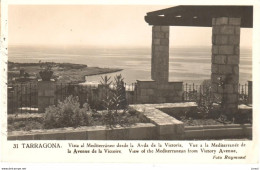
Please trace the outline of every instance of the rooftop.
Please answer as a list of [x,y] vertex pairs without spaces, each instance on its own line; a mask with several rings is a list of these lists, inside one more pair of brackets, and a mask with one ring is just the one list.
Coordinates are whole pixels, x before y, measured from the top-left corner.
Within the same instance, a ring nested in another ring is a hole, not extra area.
[[253,28],[253,6],[198,6],[180,5],[182,6],[177,6],[147,13],[145,17],[145,21],[150,25],[173,26],[185,26],[208,27],[212,27],[212,18],[225,17],[241,18],[241,28]]

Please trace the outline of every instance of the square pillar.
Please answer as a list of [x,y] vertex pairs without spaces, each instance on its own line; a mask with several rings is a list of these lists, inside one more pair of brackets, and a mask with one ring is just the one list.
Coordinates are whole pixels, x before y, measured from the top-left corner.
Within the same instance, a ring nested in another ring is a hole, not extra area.
[[[238,109],[238,94],[239,72],[240,48],[239,49],[240,39],[240,28],[241,18],[235,18],[222,17],[218,18],[213,18],[212,21],[212,63],[211,72],[212,90],[215,96],[218,96],[222,100],[223,98],[224,108],[228,114],[236,113]],[[220,85],[220,79],[222,79],[224,85]]]
[[152,29],[152,57],[151,72],[151,76],[154,81],[161,83],[165,83],[169,81],[169,26],[153,26]]
[[53,81],[39,81],[38,84],[38,112],[41,113],[45,112],[45,108],[50,107],[48,106],[54,105],[54,100],[55,92],[54,94],[55,86],[55,82]]
[[248,81],[248,102],[246,103],[251,104],[252,104],[252,100],[253,96],[252,95],[252,84],[253,86],[252,81]]

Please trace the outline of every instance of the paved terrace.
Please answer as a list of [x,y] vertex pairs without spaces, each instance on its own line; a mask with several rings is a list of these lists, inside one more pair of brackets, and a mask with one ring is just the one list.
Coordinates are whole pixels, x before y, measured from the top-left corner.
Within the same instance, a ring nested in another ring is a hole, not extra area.
[[157,129],[157,134],[160,134],[159,139],[163,140],[166,139],[176,139],[180,137],[184,132],[184,123],[178,120],[159,110],[157,109],[164,108],[171,108],[180,109],[184,111],[197,107],[197,104],[194,102],[186,102],[184,103],[174,103],[154,104],[144,104],[130,105],[130,107],[131,107],[140,112],[141,112],[147,117],[148,121],[156,125]]

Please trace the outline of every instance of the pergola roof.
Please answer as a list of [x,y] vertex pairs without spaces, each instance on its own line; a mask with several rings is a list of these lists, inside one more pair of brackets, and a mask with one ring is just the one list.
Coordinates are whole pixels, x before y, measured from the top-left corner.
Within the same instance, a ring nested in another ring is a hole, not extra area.
[[248,28],[253,28],[253,6],[191,6],[181,5],[183,6],[178,6],[160,10],[146,13],[148,14],[145,17],[145,21],[150,25],[173,26],[187,26],[208,27],[212,27],[212,18],[223,17],[228,17],[241,18],[241,27]]

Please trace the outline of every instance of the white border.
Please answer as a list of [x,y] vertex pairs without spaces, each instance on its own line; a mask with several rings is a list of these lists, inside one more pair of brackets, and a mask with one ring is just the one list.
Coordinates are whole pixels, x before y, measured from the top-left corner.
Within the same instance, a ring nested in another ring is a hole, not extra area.
[[[259,148],[259,112],[258,97],[260,96],[259,87],[260,87],[259,80],[259,71],[260,59],[259,55],[260,39],[259,27],[260,15],[260,0],[250,0],[246,1],[238,0],[233,0],[225,1],[227,0],[212,1],[214,0],[208,1],[200,0],[194,1],[184,0],[177,0],[173,1],[167,0],[160,1],[156,0],[152,0],[148,1],[142,0],[125,1],[119,0],[66,0],[68,1],[62,0],[40,0],[36,1],[28,0],[2,0],[1,5],[1,10],[2,18],[1,25],[2,29],[1,38],[1,85],[2,89],[6,89],[6,61],[7,51],[4,49],[7,47],[8,37],[8,28],[6,20],[7,18],[8,10],[7,6],[13,4],[62,4],[66,5],[75,4],[96,4],[119,5],[161,5],[202,5],[254,5],[254,17],[253,40],[253,88],[253,102],[255,103],[254,107],[253,130],[254,128],[253,135],[254,137],[251,149],[253,149],[247,152],[251,156],[257,158],[259,163],[259,159],[257,155],[251,155],[254,154],[259,154],[256,152]],[[1,122],[1,152],[5,154],[0,156],[1,160],[18,161],[18,162],[28,160],[25,162],[35,161],[35,157],[32,155],[29,157],[24,158],[24,157],[19,160],[10,157],[13,150],[8,149],[11,142],[4,140],[6,127],[6,106],[6,90],[1,90]],[[150,156],[146,157],[145,155],[143,160],[136,162],[159,163],[164,161],[155,160],[147,161],[147,158],[153,159]],[[113,157],[109,162],[125,162],[127,159]],[[57,159],[56,155],[49,155],[46,153],[39,152],[39,154],[44,154],[48,157],[53,157],[55,163],[61,159]],[[235,165],[235,166],[238,169],[247,165]],[[100,159],[96,162],[108,162]],[[248,165],[249,168],[253,168],[256,166]],[[188,162],[188,159],[181,161],[182,162]],[[2,41],[5,36],[6,41]],[[36,158],[37,162],[42,160],[37,159]],[[40,155],[40,159],[45,157],[41,156]],[[60,155],[65,157],[66,159],[66,155]],[[170,158],[166,158],[169,162]],[[189,169],[193,167],[190,165]],[[131,160],[126,162],[131,162]]]

